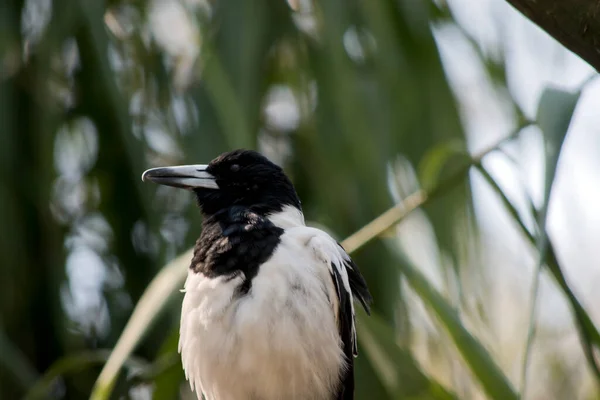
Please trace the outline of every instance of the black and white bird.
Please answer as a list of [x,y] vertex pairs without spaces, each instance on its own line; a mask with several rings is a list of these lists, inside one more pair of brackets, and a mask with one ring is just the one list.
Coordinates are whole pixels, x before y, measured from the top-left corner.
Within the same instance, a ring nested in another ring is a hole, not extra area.
[[292,184],[281,168],[256,151],[236,150],[221,155],[206,165],[191,165],[156,168],[145,171],[141,179],[193,191],[204,217],[202,233],[194,248],[194,254],[185,284],[181,318],[179,347],[186,376],[199,399],[216,400],[345,400],[353,399],[354,387],[353,359],[357,354],[357,348],[353,299],[357,299],[368,312],[371,296],[359,270],[339,243],[324,231],[306,226],[300,201]]

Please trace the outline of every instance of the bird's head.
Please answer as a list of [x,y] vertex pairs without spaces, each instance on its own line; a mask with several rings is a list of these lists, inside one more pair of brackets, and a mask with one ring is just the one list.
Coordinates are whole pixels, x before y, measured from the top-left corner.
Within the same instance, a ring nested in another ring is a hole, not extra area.
[[156,183],[190,190],[194,192],[202,212],[206,215],[212,215],[223,209],[233,206],[245,206],[262,215],[270,215],[281,211],[287,206],[291,206],[301,210],[300,201],[291,182],[280,167],[270,161],[258,152],[247,150],[236,150],[222,154],[207,164],[176,166],[155,168],[145,171],[142,176],[143,181],[151,181]]

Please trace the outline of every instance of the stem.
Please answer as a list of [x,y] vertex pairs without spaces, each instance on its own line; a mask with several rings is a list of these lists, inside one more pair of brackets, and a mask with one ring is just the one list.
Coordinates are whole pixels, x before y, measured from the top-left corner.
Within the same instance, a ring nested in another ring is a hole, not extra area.
[[502,139],[494,145],[475,155],[470,158],[469,162],[446,180],[437,184],[430,191],[420,190],[408,196],[401,202],[392,207],[357,231],[342,242],[342,245],[349,254],[354,252],[362,247],[366,244],[397,224],[409,214],[416,209],[422,206],[431,200],[439,197],[453,188],[465,178],[471,166],[478,165],[485,156],[491,152],[496,150],[506,142],[513,139],[522,129],[531,124],[530,122],[525,122],[508,136]]

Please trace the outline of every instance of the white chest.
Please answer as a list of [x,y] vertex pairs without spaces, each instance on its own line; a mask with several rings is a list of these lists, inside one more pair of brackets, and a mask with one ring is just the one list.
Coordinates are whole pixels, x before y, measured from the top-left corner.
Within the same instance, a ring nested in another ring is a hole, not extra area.
[[281,243],[269,261],[262,265],[252,284],[250,292],[243,296],[238,295],[237,289],[244,279],[240,276],[230,279],[223,277],[212,279],[191,272],[185,285],[186,292],[182,307],[180,347],[184,369],[192,387],[199,396],[203,392],[208,400],[242,400],[246,399],[275,400],[327,400],[331,398],[344,367],[344,359],[330,298],[335,292],[328,274],[327,266],[316,263],[299,243],[283,235]]

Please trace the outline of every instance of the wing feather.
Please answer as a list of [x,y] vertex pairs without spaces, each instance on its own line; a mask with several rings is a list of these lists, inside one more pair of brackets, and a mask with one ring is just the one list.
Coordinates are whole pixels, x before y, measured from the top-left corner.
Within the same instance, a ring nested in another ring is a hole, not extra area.
[[338,329],[347,365],[336,399],[341,400],[353,400],[354,385],[353,358],[357,356],[357,338],[355,326],[355,313],[353,301],[355,297],[369,314],[372,300],[365,281],[356,265],[340,244],[324,232],[319,232],[309,241],[319,259],[327,263],[338,301],[332,302],[332,306],[338,308],[333,310],[337,317]]

